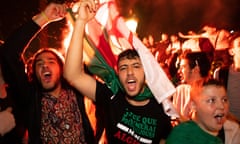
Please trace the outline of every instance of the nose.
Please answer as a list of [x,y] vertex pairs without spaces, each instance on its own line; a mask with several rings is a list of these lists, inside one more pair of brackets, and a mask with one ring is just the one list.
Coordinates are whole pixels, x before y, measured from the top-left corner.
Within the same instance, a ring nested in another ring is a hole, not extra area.
[[226,102],[222,101],[218,101],[217,104],[217,108],[222,109],[224,109],[226,104]]
[[132,75],[133,73],[133,68],[132,67],[128,67],[127,69],[127,73],[128,75]]
[[42,68],[47,68],[48,66],[48,65],[45,61],[42,66]]

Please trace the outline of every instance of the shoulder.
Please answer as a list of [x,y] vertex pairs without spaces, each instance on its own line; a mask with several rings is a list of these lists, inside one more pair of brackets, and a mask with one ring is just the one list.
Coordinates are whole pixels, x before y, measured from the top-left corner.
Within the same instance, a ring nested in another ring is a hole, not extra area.
[[186,89],[190,89],[191,87],[191,85],[187,84],[181,84],[177,86],[176,89],[178,91],[185,90]]
[[183,98],[187,97],[186,98],[190,96],[191,85],[187,84],[181,84],[176,87],[176,91],[173,96],[173,99]]
[[98,81],[97,80],[96,87],[96,102],[99,103],[105,103],[103,104],[110,103],[108,102],[112,99],[113,93],[109,87],[104,83],[102,83]]
[[191,121],[185,121],[187,122],[183,122],[173,128],[175,131],[183,130],[185,130],[183,131],[188,130],[189,127],[196,127],[197,125],[195,122]]
[[97,81],[96,82],[96,92],[97,94],[102,93],[112,93],[110,88],[104,83]]
[[166,143],[169,144],[173,144],[186,143],[188,141],[189,143],[189,138],[191,138],[191,135],[192,133],[190,128],[195,125],[195,123],[191,121],[189,121],[181,123],[173,128],[170,134],[167,139]]

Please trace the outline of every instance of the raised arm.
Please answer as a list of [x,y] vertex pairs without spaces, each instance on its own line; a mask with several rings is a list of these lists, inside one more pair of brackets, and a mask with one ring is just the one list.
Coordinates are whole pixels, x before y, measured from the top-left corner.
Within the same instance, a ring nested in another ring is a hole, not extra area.
[[[44,10],[34,16],[31,21],[27,22],[17,29],[8,37],[3,45],[3,48],[1,48],[1,52],[2,56],[5,60],[9,60],[12,62],[14,61],[17,62],[19,61],[19,55],[24,53],[22,52],[26,51],[23,49],[27,49],[29,43],[33,40],[40,30],[44,28],[48,23],[59,20],[64,18],[66,13],[66,6],[63,4],[49,3]],[[13,61],[12,59],[12,58],[16,58]],[[9,59],[8,58],[8,57],[12,57]]]
[[33,40],[38,33],[42,29],[49,23],[55,21],[60,20],[64,18],[66,13],[66,6],[63,4],[49,3],[46,7],[46,8],[42,10],[43,11],[37,14],[28,22],[24,24],[13,32],[5,41],[1,48],[0,49],[0,54],[2,72],[5,82],[10,86],[8,87],[13,87],[14,91],[19,95],[25,96],[27,91],[26,89],[22,88],[24,86],[28,84],[28,82],[25,71],[25,66],[24,61],[21,61],[20,58],[21,54],[28,48],[28,44]]
[[64,68],[64,76],[71,84],[73,86],[78,90],[84,95],[95,101],[96,81],[93,77],[85,73],[83,66],[83,46],[84,32],[86,24],[86,23],[94,17],[96,10],[96,6],[94,2],[94,0],[86,0],[81,2],[79,7],[78,16],[76,19],[72,36],[69,47],[67,52],[65,65]]
[[43,28],[45,26],[49,23],[52,22],[60,20],[64,18],[66,14],[66,5],[62,4],[51,3],[49,4],[48,4],[46,8],[38,14],[37,15],[33,17],[33,21],[41,27]]

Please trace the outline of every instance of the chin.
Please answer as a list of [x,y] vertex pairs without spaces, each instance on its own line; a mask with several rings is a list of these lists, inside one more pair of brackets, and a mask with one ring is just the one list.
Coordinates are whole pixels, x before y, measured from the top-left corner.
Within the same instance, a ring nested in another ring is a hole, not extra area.
[[46,87],[43,86],[43,90],[45,92],[50,92],[54,90],[56,88],[52,86],[51,87],[49,86],[44,86]]
[[141,92],[139,90],[136,90],[132,91],[127,91],[128,95],[133,96],[135,96],[139,94]]
[[128,97],[133,98],[137,95],[135,94],[127,93]]

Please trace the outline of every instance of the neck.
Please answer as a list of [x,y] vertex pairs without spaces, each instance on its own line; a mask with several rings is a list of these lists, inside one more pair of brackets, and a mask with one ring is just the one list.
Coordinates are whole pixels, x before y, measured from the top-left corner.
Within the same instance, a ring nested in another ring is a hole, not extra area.
[[149,103],[150,99],[143,100],[141,101],[137,101],[133,99],[131,99],[127,97],[125,97],[129,104],[133,105],[134,106],[143,106]]
[[48,94],[54,97],[58,98],[61,92],[61,85],[59,84],[56,88],[50,91],[46,92]]
[[204,80],[205,79],[200,76],[196,76],[194,79],[190,80],[187,84],[193,85],[192,84],[200,82]]
[[197,123],[198,126],[206,132],[210,134],[210,135],[217,136],[219,132],[220,131],[213,131],[209,130],[196,119],[193,119],[193,121]]

